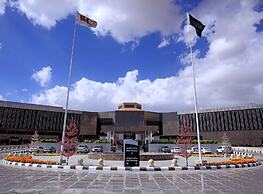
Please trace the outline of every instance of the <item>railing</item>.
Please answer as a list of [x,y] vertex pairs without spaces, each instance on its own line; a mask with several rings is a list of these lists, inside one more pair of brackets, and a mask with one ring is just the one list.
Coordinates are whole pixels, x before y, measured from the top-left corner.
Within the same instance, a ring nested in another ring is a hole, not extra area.
[[0,148],[0,153],[3,153],[13,151],[24,150],[29,148],[29,145],[1,145]]
[[261,150],[256,148],[250,148],[236,147],[231,148],[233,149],[233,153],[235,156],[246,157],[246,156],[253,157],[257,158],[259,160],[263,160],[263,147]]

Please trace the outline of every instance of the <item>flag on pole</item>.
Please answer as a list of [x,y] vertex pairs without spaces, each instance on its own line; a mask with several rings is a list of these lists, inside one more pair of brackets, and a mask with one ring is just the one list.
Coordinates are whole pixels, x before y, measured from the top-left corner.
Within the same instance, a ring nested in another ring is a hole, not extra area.
[[89,18],[84,15],[83,15],[78,12],[77,13],[77,22],[81,25],[85,26],[86,27],[91,27],[96,28],[97,24],[97,23],[96,21]]
[[190,24],[191,25],[195,28],[196,32],[196,33],[200,38],[202,33],[202,32],[205,27],[205,25],[203,25],[201,21],[198,20],[188,13],[189,14],[189,18]]

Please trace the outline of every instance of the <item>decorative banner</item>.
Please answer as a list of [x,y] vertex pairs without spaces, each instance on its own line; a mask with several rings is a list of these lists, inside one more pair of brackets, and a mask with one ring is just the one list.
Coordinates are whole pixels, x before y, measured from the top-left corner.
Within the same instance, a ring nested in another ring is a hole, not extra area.
[[134,140],[130,139],[124,139],[124,166],[127,167],[140,166],[140,158],[138,142]]

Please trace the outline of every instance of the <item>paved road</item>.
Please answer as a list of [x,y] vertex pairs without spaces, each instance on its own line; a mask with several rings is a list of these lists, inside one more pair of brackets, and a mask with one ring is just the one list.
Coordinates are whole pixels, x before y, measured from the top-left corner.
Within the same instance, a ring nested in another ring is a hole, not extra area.
[[209,193],[218,194],[225,193],[238,194],[244,193],[263,194],[263,167],[258,167],[242,169],[234,169],[211,171],[189,171],[167,172],[145,172],[136,173],[130,172],[120,173],[116,172],[110,173],[92,173],[84,172],[78,173],[71,171],[67,172],[59,171],[48,171],[27,169],[23,169],[18,167],[14,168],[8,168],[4,166],[0,166],[0,193],[24,193],[28,194],[47,193],[63,193],[67,194],[80,193],[107,194],[120,193],[135,194],[139,193],[152,194],[159,194],[192,193]]

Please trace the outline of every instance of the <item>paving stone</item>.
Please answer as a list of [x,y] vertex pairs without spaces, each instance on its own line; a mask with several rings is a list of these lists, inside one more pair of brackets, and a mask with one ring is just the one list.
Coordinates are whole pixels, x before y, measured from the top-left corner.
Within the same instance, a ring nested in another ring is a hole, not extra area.
[[263,166],[247,169],[230,169],[214,171],[199,171],[177,172],[126,172],[121,174],[117,173],[88,173],[90,172],[77,173],[74,171],[69,172],[55,171],[39,171],[30,169],[14,168],[9,168],[4,166],[0,166],[0,193],[67,193],[71,194],[78,193],[110,194],[117,193],[139,193],[144,194],[195,193],[219,194],[226,193],[234,193],[241,194],[250,193],[261,194],[263,189],[262,178],[263,180]]

